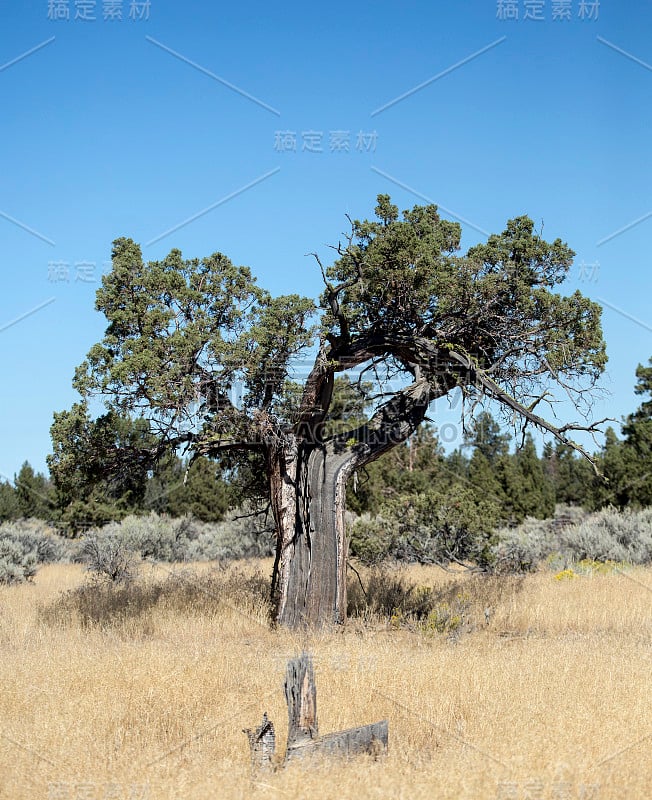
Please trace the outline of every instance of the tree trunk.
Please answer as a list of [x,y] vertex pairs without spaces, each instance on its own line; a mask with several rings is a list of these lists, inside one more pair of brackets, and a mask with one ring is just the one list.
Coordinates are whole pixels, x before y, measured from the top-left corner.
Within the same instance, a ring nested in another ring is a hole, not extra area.
[[277,550],[273,581],[273,593],[276,609],[276,622],[291,628],[342,624],[346,618],[346,585],[347,543],[344,518],[346,483],[352,472],[408,438],[425,416],[432,395],[427,381],[419,380],[404,389],[377,411],[369,422],[344,435],[320,442],[289,438],[270,463],[272,507],[277,527]]
[[304,626],[317,627],[321,625],[344,622],[346,615],[346,569],[347,547],[344,519],[345,499],[345,485],[355,462],[355,454],[350,447],[338,453],[333,442],[320,445],[302,444],[298,451],[296,473],[294,526],[290,529],[288,516],[278,540],[277,563],[277,609],[276,618],[279,623],[294,628]]

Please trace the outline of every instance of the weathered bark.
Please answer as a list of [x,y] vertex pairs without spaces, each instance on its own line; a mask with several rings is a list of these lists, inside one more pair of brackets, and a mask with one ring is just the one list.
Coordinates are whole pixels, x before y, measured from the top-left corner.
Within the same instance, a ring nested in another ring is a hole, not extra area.
[[380,409],[368,423],[346,434],[321,443],[303,440],[294,451],[276,463],[272,502],[278,533],[275,573],[273,582],[277,622],[292,628],[344,623],[346,616],[346,576],[347,544],[344,519],[347,480],[353,472],[407,439],[424,417],[432,395],[432,388],[424,379],[404,389]]
[[285,757],[283,762],[274,763],[275,743],[274,725],[264,713],[261,725],[254,730],[243,729],[249,740],[252,769],[256,772],[282,766],[295,759],[333,757],[350,758],[364,753],[377,758],[387,752],[388,742],[388,720],[382,721],[320,736],[317,715],[317,697],[312,658],[307,652],[288,662],[285,684],[285,694],[288,707],[288,733]]
[[271,449],[268,453],[267,471],[269,476],[271,507],[276,527],[276,555],[272,580],[272,599],[274,606],[274,614],[276,621],[280,621],[279,616],[281,610],[286,604],[288,595],[289,567],[288,561],[291,556],[288,546],[292,539],[296,525],[297,513],[297,491],[298,447],[296,437],[288,436],[281,446]]
[[249,742],[252,767],[255,770],[271,770],[274,766],[273,761],[276,742],[274,726],[272,722],[268,718],[264,712],[261,724],[255,730],[247,729],[242,730],[247,736]]
[[316,687],[312,659],[307,653],[303,653],[301,657],[290,660],[287,665],[287,672],[284,686],[288,712],[288,729],[287,750],[303,746],[307,742],[318,739],[318,726],[316,696]]
[[388,739],[388,720],[320,736],[317,715],[317,705],[316,688],[312,660],[308,654],[304,653],[299,657],[288,662],[285,684],[285,691],[288,708],[288,736],[285,761],[288,762],[296,758],[336,756],[343,757],[352,757],[366,752],[376,757],[387,751]]
[[346,539],[344,525],[345,484],[355,463],[355,455],[352,449],[337,454],[331,442],[320,446],[304,444],[300,447],[296,487],[296,515],[294,528],[283,544],[279,564],[279,588],[284,589],[280,594],[277,615],[278,622],[289,627],[312,626],[344,622],[346,615]]

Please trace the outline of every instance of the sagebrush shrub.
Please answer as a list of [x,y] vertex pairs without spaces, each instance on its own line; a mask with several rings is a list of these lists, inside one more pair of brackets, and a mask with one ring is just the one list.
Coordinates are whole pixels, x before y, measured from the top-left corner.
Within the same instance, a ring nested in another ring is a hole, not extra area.
[[35,548],[31,548],[19,539],[13,537],[9,534],[0,532],[0,582],[5,584],[18,583],[33,577],[37,569],[37,553]]
[[493,570],[498,573],[523,572],[528,572],[536,570],[540,562],[550,556],[558,547],[550,520],[541,520],[528,517],[519,526],[512,528],[502,528],[497,533],[497,542],[493,548]]
[[128,547],[123,536],[119,532],[102,530],[98,532],[91,532],[84,538],[82,550],[89,570],[101,577],[117,583],[129,581],[135,576],[137,569],[138,557],[136,553]]
[[190,541],[198,537],[202,524],[187,516],[180,518],[172,518],[152,512],[146,516],[129,516],[118,523],[111,523],[102,530],[114,534],[120,538],[128,550],[139,554],[142,558],[157,561],[172,562],[185,560]]
[[186,552],[186,561],[206,561],[266,557],[273,555],[275,547],[273,532],[273,526],[265,513],[256,513],[249,505],[229,512],[224,521],[217,523],[207,523],[202,525],[198,536],[189,542]]
[[363,564],[370,565],[379,564],[389,556],[392,550],[392,546],[396,538],[395,525],[381,513],[372,517],[368,512],[348,522],[348,534],[351,554],[360,559]]
[[593,514],[580,524],[564,529],[560,535],[562,550],[570,552],[575,560],[588,560],[600,562],[612,561],[644,565],[652,562],[652,509],[637,511],[626,510],[621,512],[610,507]]
[[256,514],[247,509],[231,511],[225,521],[217,523],[204,523],[189,516],[174,518],[152,512],[146,516],[129,516],[119,522],[113,522],[89,534],[86,538],[93,537],[96,549],[104,537],[110,538],[104,549],[112,552],[120,542],[123,551],[145,560],[167,563],[218,560],[228,560],[272,555],[274,548],[273,539],[264,514]]
[[566,567],[583,561],[604,563],[609,562],[623,562],[642,565],[652,563],[652,509],[619,511],[611,507],[592,514],[581,514],[568,509],[558,512],[558,518],[551,520],[534,520],[529,518],[515,528],[503,529],[498,532],[498,541],[494,548],[495,570],[499,572],[522,572],[535,570],[541,562],[547,560],[556,567]]
[[32,519],[22,519],[0,524],[0,583],[15,583],[30,579],[35,575],[39,564],[69,561],[75,548],[60,537],[44,521]]

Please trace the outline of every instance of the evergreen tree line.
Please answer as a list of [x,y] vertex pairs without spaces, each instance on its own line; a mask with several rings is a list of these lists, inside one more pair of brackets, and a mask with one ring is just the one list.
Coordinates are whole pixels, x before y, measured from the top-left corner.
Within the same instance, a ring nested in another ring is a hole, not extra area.
[[[604,478],[597,477],[589,462],[564,443],[546,443],[540,456],[529,432],[512,452],[512,439],[486,410],[477,416],[465,438],[464,446],[445,454],[434,427],[422,426],[404,446],[397,447],[352,477],[347,492],[347,508],[354,513],[376,515],[379,511],[418,526],[418,515],[444,511],[452,519],[463,517],[461,528],[489,530],[498,525],[516,525],[528,516],[543,519],[553,516],[556,504],[576,505],[593,511],[606,506],[640,508],[652,506],[652,358],[648,367],[637,367],[635,393],[648,398],[623,422],[621,439],[611,427],[606,430],[605,443],[594,459]],[[153,469],[145,462],[136,470],[132,461],[125,472],[111,470],[111,479],[102,478],[101,455],[152,437],[140,423],[103,417],[96,422],[98,453],[85,455],[56,483],[25,462],[12,482],[0,481],[0,522],[30,517],[46,520],[70,535],[133,514],[154,511],[175,517],[189,514],[205,522],[222,521],[228,509],[240,506],[250,494],[262,465],[243,461],[236,465],[197,458],[190,465],[177,455],[168,456]],[[365,415],[369,385],[356,386],[345,378],[338,378],[329,424],[331,432],[343,428]]]
[[198,458],[191,466],[175,455],[167,457],[154,472],[145,471],[127,476],[121,481],[100,481],[91,488],[80,486],[78,495],[69,494],[42,473],[35,472],[27,461],[23,464],[13,483],[6,481],[0,483],[0,522],[29,517],[41,519],[50,523],[69,535],[74,535],[89,528],[101,526],[113,520],[120,520],[131,514],[155,512],[176,517],[190,515],[202,521],[211,522],[223,520],[227,510],[240,504],[235,490],[223,476],[223,468],[205,458]]

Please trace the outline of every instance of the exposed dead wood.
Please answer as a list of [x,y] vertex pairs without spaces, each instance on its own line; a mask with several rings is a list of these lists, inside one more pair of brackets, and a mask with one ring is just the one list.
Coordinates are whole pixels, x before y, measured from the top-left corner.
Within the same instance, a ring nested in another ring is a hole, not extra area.
[[308,654],[304,654],[299,658],[288,661],[285,685],[285,692],[288,709],[288,732],[287,751],[304,746],[308,743],[318,738],[318,727],[316,697],[316,690],[312,660]]
[[[285,685],[285,694],[288,707],[288,737],[284,763],[296,759],[331,757],[349,758],[361,754],[368,754],[377,758],[386,752],[388,744],[388,720],[382,721],[320,736],[318,726],[315,679],[311,656],[304,652],[300,657],[288,661]],[[256,770],[271,768],[275,749],[274,725],[264,714],[262,724],[253,732],[249,729],[244,730],[249,740],[252,767]]]
[[372,755],[376,759],[385,753],[388,745],[388,721],[384,720],[373,724],[352,728],[344,731],[328,734],[315,740],[310,740],[289,749],[286,754],[286,760],[309,757],[316,758],[333,756],[347,758],[362,754]]
[[257,727],[253,732],[251,729],[243,729],[243,733],[247,735],[249,743],[252,766],[253,770],[271,770],[273,767],[273,759],[275,752],[275,732],[273,723],[268,718],[264,712],[261,725]]

